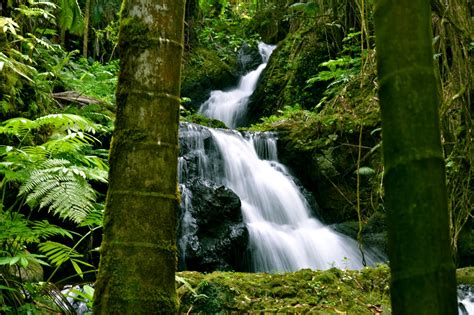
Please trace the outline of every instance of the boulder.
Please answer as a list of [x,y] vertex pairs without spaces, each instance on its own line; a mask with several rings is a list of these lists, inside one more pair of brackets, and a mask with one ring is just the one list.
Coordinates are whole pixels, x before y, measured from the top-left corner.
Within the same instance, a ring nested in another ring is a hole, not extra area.
[[186,182],[185,187],[186,191],[182,198],[183,202],[179,231],[180,256],[181,260],[179,264],[181,269],[205,272],[220,270],[235,270],[240,271],[245,268],[245,262],[243,258],[247,249],[248,239],[248,232],[242,218],[240,199],[233,191],[224,186],[215,184],[207,180],[197,178]]

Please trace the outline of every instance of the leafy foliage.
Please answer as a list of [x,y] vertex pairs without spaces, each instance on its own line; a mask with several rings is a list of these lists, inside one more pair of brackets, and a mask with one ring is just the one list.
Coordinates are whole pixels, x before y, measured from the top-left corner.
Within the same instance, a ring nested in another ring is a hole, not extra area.
[[47,141],[38,145],[20,145],[16,148],[0,146],[3,158],[0,164],[0,174],[4,174],[3,185],[10,181],[20,182],[19,196],[26,196],[25,201],[32,207],[47,208],[55,214],[62,218],[67,218],[79,223],[90,213],[94,210],[97,194],[88,181],[107,182],[107,164],[99,157],[88,153],[94,153],[91,144],[97,140],[82,131],[95,132],[96,128],[95,124],[82,117],[70,114],[54,114],[41,117],[33,121],[21,118],[10,119],[0,126],[0,133],[20,139],[20,143],[35,142],[35,131],[47,127],[53,130]]
[[58,16],[58,22],[62,30],[65,31],[67,30],[76,35],[82,35],[83,31],[84,23],[82,14],[81,9],[79,5],[77,0],[58,0],[58,6],[60,9]]
[[[51,114],[32,120],[21,118],[14,118],[6,121],[0,125],[0,137],[7,137],[12,145],[0,145],[0,175],[2,179],[0,187],[3,191],[1,202],[1,217],[0,241],[2,248],[0,255],[0,266],[16,266],[18,271],[12,274],[7,267],[4,287],[11,287],[14,291],[6,290],[10,293],[9,305],[26,305],[18,295],[28,283],[22,278],[15,280],[22,272],[22,268],[26,270],[33,264],[57,267],[52,275],[68,261],[79,276],[83,275],[83,267],[93,268],[75,248],[78,244],[91,235],[91,231],[102,224],[103,205],[98,200],[100,196],[94,188],[92,183],[107,183],[108,167],[102,150],[92,147],[99,141],[90,134],[105,128],[83,117],[71,114]],[[63,220],[70,220],[81,226],[88,227],[89,231],[72,248],[64,242],[57,242],[62,237],[72,241],[73,234],[55,225],[49,224],[46,220],[34,221],[24,217],[21,213],[26,203],[32,211],[45,208]],[[15,190],[18,195],[13,203],[8,197]],[[38,248],[40,253],[36,254],[26,250]]]

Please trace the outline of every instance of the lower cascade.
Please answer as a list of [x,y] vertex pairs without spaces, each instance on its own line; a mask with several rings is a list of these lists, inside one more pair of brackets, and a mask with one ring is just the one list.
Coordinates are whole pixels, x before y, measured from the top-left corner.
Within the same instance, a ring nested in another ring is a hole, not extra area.
[[[213,129],[190,124],[181,124],[180,137],[185,144],[181,146],[188,152],[180,158],[179,167],[183,206],[180,246],[182,253],[180,258],[185,259],[186,249],[193,246],[190,231],[199,228],[190,214],[193,207],[193,199],[186,184],[191,176],[198,176],[202,180],[225,186],[237,195],[241,202],[242,217],[248,231],[249,239],[248,249],[249,261],[246,269],[257,272],[271,272],[294,271],[304,268],[323,269],[334,267],[356,269],[363,267],[363,258],[356,241],[333,230],[314,217],[308,202],[285,166],[277,161],[276,135],[269,133],[248,133],[244,135],[237,132]],[[383,257],[372,251],[366,251],[364,256],[368,266],[383,261]]]
[[457,289],[458,297],[458,313],[461,315],[474,315],[474,286],[464,285],[459,285]]

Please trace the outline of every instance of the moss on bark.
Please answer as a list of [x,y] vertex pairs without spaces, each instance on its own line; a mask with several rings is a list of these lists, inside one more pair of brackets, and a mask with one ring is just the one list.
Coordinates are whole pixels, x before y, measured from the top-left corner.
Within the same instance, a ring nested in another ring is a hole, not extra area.
[[110,183],[107,196],[103,239],[98,279],[96,284],[94,314],[137,314],[176,313],[177,301],[174,280],[176,265],[176,228],[178,197],[177,190],[178,120],[181,58],[183,35],[184,1],[170,1],[128,0],[123,3],[119,42],[121,57],[121,68],[117,90],[117,113],[116,126],[110,154]]
[[395,2],[382,0],[377,3],[375,12],[377,57],[383,130],[383,147],[385,170],[385,205],[387,210],[389,245],[389,255],[392,277],[391,296],[394,313],[401,314],[421,313],[426,314],[457,314],[454,265],[451,254],[449,231],[444,161],[441,145],[438,110],[440,105],[433,62],[430,1],[426,0],[407,1],[403,0]]

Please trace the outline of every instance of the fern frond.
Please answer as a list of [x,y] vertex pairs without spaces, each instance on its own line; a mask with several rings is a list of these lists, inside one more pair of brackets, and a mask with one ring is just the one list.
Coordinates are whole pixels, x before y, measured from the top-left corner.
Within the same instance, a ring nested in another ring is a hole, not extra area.
[[37,129],[43,126],[51,126],[57,129],[64,128],[79,131],[83,131],[93,133],[96,131],[96,124],[80,116],[71,114],[52,114],[40,117],[33,121],[23,117],[13,118],[3,122],[3,126],[0,126],[0,134],[14,135],[20,137],[24,137],[29,132],[35,129]]
[[81,156],[80,153],[90,146],[90,143],[94,142],[95,138],[88,136],[81,132],[75,133],[76,132],[65,135],[67,136],[61,135],[57,138],[53,138],[43,144],[47,151],[53,156],[57,156],[66,154],[77,155]]
[[12,217],[8,213],[2,212],[0,218],[0,241],[3,245],[6,242],[10,242],[19,236],[27,243],[39,241],[37,234],[33,232],[31,228],[28,226],[28,222],[23,216],[18,214]]
[[58,266],[71,259],[76,258],[82,258],[83,256],[75,250],[67,245],[51,241],[48,241],[43,243],[39,244],[39,248],[40,252],[44,253],[44,254],[53,265]]
[[52,114],[43,116],[36,119],[35,122],[40,126],[50,125],[56,128],[64,127],[75,130],[80,130],[88,132],[95,133],[95,124],[84,118],[80,116],[71,114]]
[[84,174],[87,179],[95,181],[104,183],[108,183],[108,170],[106,170],[98,168],[90,168],[82,167],[80,168],[79,168]]
[[42,239],[46,239],[52,236],[63,236],[72,239],[72,234],[67,230],[55,225],[51,224],[46,220],[41,220],[43,221],[34,221],[32,225],[32,231],[38,235],[38,238]]
[[34,121],[30,120],[26,118],[18,117],[19,118],[14,118],[7,120],[3,123],[3,126],[0,126],[0,134],[13,135],[19,137],[23,137],[27,134],[32,130],[37,128],[37,123]]
[[70,219],[77,223],[81,222],[94,208],[93,205],[96,199],[96,192],[87,181],[87,176],[83,168],[72,165],[68,160],[55,159],[45,161],[40,167],[42,168],[33,171],[28,179],[20,188],[19,195],[26,195],[26,202],[32,206],[37,205],[41,208],[49,207],[49,211],[64,219]]
[[102,226],[103,222],[104,208],[102,204],[98,204],[94,211],[90,212],[79,225],[79,226],[84,227],[86,226],[91,227],[98,226]]

